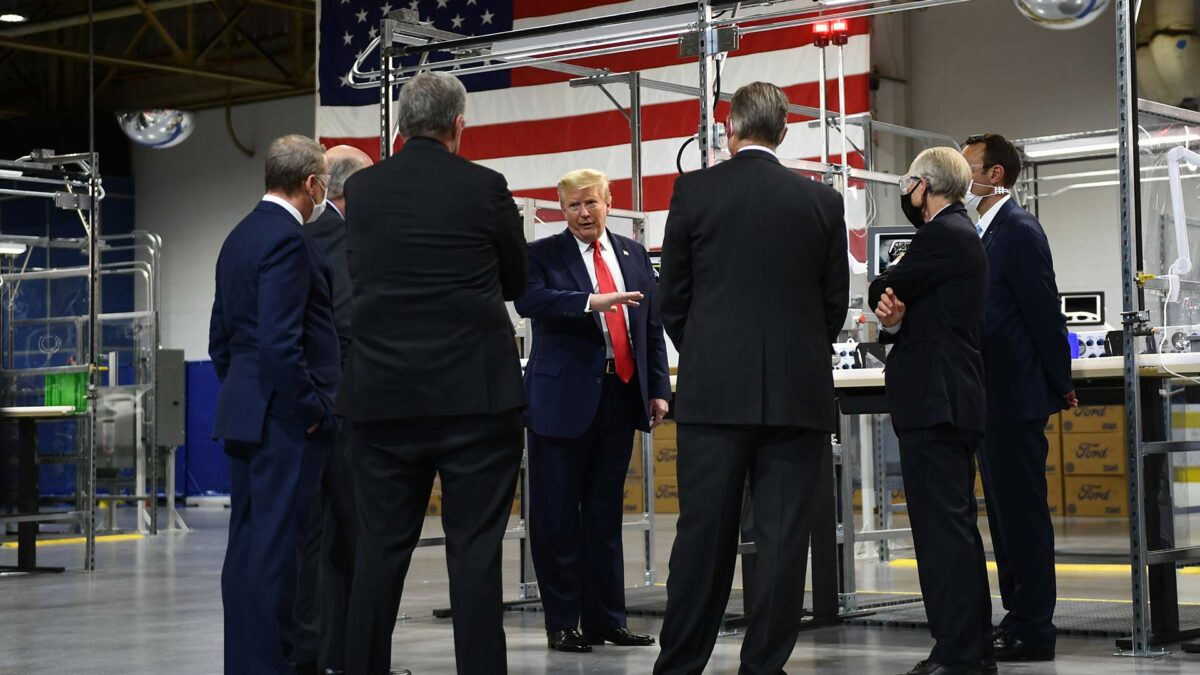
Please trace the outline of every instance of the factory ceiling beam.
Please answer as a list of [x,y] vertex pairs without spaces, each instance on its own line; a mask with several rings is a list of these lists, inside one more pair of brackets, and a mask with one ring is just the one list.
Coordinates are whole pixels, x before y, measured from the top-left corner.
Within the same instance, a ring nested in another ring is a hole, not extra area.
[[[206,70],[201,68],[152,62],[105,54],[95,54],[94,61],[98,63],[133,68],[147,69],[229,82],[248,84],[282,90],[294,88],[294,83],[247,76],[229,72]],[[85,52],[79,52],[51,45],[32,43],[0,37],[0,47],[78,60],[87,60],[90,56]]]
[[[214,3],[213,7],[226,22],[213,41],[223,38],[231,30],[235,31],[261,58],[267,61],[289,81],[293,79],[294,75],[275,59],[273,55],[264,49],[257,40],[248,34],[237,23],[250,5],[249,1],[241,6],[234,16],[230,17],[219,4]],[[212,47],[213,42],[206,46],[206,51]],[[296,17],[301,18],[298,13]]]
[[[89,21],[88,14],[82,14],[32,23],[16,27],[0,30],[0,37],[22,37],[76,26],[87,25]],[[143,12],[138,6],[131,5],[96,11],[94,16],[97,23],[139,15]],[[160,11],[201,4],[207,4],[213,0],[159,0],[145,4],[153,11]]]
[[250,6],[250,2],[246,2],[231,16],[226,16],[224,12],[219,5],[214,5],[226,20],[220,29],[213,35],[196,56],[195,60],[198,64],[203,63],[208,53],[225,37],[228,32],[237,28],[237,24],[244,15]]
[[[123,51],[122,55],[127,56],[131,55],[150,28],[149,23],[143,23],[139,29]],[[109,85],[120,70],[120,66],[112,66],[102,81],[96,87],[95,92],[97,96]]]
[[135,3],[142,12],[145,17],[147,23],[155,30],[166,45],[171,51],[175,57],[176,61],[180,63],[186,63],[189,61],[188,57],[158,18],[153,9],[143,0],[134,0]]
[[306,3],[297,4],[278,0],[253,0],[256,4],[291,11],[299,14],[316,15],[316,9],[311,0]]

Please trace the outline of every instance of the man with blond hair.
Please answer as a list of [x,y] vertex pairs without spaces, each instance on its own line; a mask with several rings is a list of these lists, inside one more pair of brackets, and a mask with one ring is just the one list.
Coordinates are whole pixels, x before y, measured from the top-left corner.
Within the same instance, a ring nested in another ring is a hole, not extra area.
[[645,247],[605,228],[612,199],[606,175],[587,169],[569,172],[558,183],[558,195],[568,227],[555,236],[530,243],[528,288],[514,304],[521,315],[533,319],[533,346],[524,378],[529,405],[523,418],[528,432],[528,450],[531,547],[546,619],[549,649],[570,652],[590,652],[593,645],[650,646],[654,638],[626,630],[621,533],[624,485],[635,429],[647,432],[660,423],[667,412],[670,389],[665,341],[655,299],[655,277]]
[[885,377],[889,412],[899,440],[902,474],[924,602],[935,644],[928,658],[917,664],[907,675],[976,675],[997,670],[991,647],[991,605],[982,540],[977,525],[974,459],[985,432],[987,406],[982,352],[988,289],[988,267],[984,249],[962,202],[972,181],[969,164],[955,148],[937,147],[920,153],[901,182],[901,209],[917,231],[905,255],[870,284],[869,302],[883,327],[882,341],[895,343],[888,356]]

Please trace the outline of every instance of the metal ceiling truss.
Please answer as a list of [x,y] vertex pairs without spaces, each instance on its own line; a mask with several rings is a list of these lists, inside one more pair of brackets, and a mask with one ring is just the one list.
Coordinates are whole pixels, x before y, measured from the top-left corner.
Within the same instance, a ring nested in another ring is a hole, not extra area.
[[[99,23],[141,16],[143,21],[120,54],[96,53],[94,63],[110,66],[97,84],[97,92],[107,91],[120,75],[147,72],[201,79],[225,84],[227,91],[190,92],[185,88],[166,96],[160,95],[128,103],[147,104],[175,105],[187,101],[194,107],[212,107],[233,102],[270,99],[309,93],[314,90],[315,56],[305,32],[306,21],[310,26],[317,9],[313,0],[244,0],[234,8],[227,8],[215,0],[132,0],[128,5],[95,12],[95,21]],[[14,68],[13,55],[22,52],[79,61],[88,61],[87,50],[73,48],[60,39],[58,44],[30,37],[86,26],[89,16],[82,14],[42,21],[0,30],[0,47],[12,50],[0,59],[0,66]],[[292,13],[287,47],[281,49],[278,40],[255,38],[242,22],[255,5]],[[205,36],[196,44],[194,7],[210,7],[223,23],[211,36]],[[136,52],[151,31],[157,36],[169,53],[157,58],[136,56]],[[186,25],[173,31],[162,20],[163,11],[188,10]],[[224,61],[214,57],[214,49],[224,46]],[[248,73],[246,67],[260,64],[274,72],[266,73],[262,67]],[[235,38],[238,57],[234,60]]]

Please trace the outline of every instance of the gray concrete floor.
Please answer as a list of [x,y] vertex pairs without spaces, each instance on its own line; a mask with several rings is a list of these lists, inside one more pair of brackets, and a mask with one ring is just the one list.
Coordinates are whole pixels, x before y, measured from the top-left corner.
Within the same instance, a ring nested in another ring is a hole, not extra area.
[[[193,531],[98,545],[97,572],[0,578],[0,674],[27,675],[46,673],[220,673],[222,661],[219,580],[228,516],[223,508],[200,508],[184,512]],[[803,633],[788,665],[788,673],[887,674],[903,672],[926,655],[930,639],[922,630],[837,627]],[[448,592],[441,549],[421,549],[415,554],[394,639],[395,662],[419,673],[454,673],[451,622],[432,618],[431,610],[447,605]],[[540,613],[512,613],[506,617],[510,673],[598,674],[649,673],[658,649],[605,647],[589,655],[568,655],[547,651]],[[1112,639],[1087,639],[1060,637],[1056,663],[1002,666],[1003,673],[1089,675],[1097,673],[1200,673],[1200,656],[1177,653],[1161,659],[1140,660],[1112,657]],[[1128,574],[1119,572],[1060,572],[1060,596],[1121,599],[1128,598]],[[912,593],[917,591],[915,568],[864,562],[858,565],[859,588]],[[1098,550],[1122,545],[1120,526],[1060,523],[1060,546],[1068,541]],[[707,673],[735,673],[738,667],[739,635],[721,637]],[[675,517],[659,516],[655,557],[660,579],[664,579]],[[40,562],[79,568],[81,545],[39,547]],[[641,535],[630,533],[626,537],[627,581],[642,579]],[[518,557],[517,543],[505,543],[505,579],[515,598]],[[1184,602],[1200,599],[1200,578],[1181,575]],[[660,620],[630,617],[631,629],[657,634]],[[0,548],[0,564],[15,564],[15,550]],[[426,522],[426,535],[441,532],[438,518]]]

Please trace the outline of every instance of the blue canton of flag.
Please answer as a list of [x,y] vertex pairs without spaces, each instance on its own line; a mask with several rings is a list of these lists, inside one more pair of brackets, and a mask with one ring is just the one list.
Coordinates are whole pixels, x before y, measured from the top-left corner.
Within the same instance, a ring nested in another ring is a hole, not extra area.
[[[393,0],[383,3],[373,0],[320,0],[320,38],[318,48],[318,65],[320,106],[360,106],[379,101],[378,88],[354,89],[346,81],[354,62],[379,34],[381,23],[387,14],[397,9],[409,8],[418,10],[422,21],[432,21],[434,28],[467,36],[480,35],[511,30],[513,22],[513,0]],[[510,87],[509,70],[465,76],[462,80],[470,92]],[[368,54],[362,71],[379,70],[379,53],[377,49]],[[405,65],[416,65],[418,57],[404,58]],[[447,57],[435,54],[429,61],[434,63]]]

